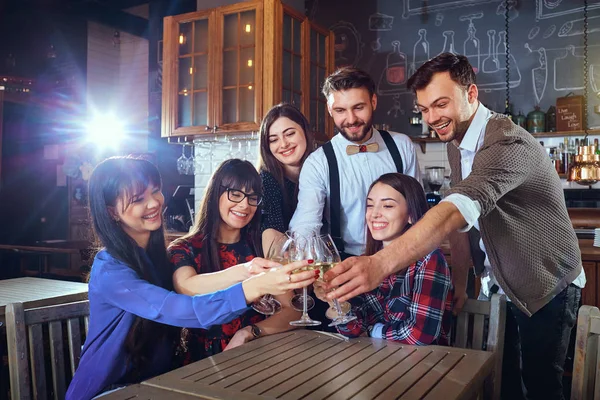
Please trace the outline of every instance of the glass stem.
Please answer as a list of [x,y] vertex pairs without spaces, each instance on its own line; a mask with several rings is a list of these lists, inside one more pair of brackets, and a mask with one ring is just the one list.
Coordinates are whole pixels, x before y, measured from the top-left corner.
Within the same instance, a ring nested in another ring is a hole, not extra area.
[[336,311],[338,315],[338,316],[342,316],[342,311],[341,306],[338,300],[336,299],[333,300],[333,301]]
[[302,318],[304,319],[308,318],[307,309],[307,298],[308,296],[306,287],[304,287],[303,290],[303,313]]

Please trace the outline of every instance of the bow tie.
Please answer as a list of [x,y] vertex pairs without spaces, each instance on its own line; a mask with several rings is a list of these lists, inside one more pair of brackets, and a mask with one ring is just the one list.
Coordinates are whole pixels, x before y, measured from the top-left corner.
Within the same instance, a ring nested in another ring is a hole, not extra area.
[[371,143],[367,145],[348,145],[346,149],[346,153],[349,155],[358,154],[356,153],[373,152],[377,152],[378,150],[378,143]]

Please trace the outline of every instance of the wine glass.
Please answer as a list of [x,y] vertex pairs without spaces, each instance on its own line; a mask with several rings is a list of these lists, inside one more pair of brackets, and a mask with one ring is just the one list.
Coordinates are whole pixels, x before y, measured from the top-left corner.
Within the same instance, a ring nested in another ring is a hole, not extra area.
[[186,144],[182,145],[182,152],[181,156],[177,159],[176,163],[177,167],[177,170],[180,175],[183,175],[187,173],[187,170],[188,158],[185,154],[185,150]]
[[428,167],[427,170],[427,175],[429,182],[429,186],[434,193],[434,194],[439,195],[439,191],[442,186],[444,182],[444,175],[445,169],[442,167]]
[[[290,261],[296,261],[310,259],[314,259],[316,255],[316,240],[314,236],[306,238],[299,235],[295,237],[295,246],[294,251],[290,252]],[[290,325],[295,326],[317,326],[322,323],[319,321],[313,320],[309,317],[307,305],[308,299],[313,297],[308,296],[307,287],[303,287],[303,308],[300,320],[290,322]],[[309,270],[315,270],[316,268],[314,264],[292,271],[292,273],[297,273]],[[298,295],[293,297],[295,298],[299,296]]]
[[[297,311],[303,312],[306,306],[306,310],[309,311],[313,309],[315,305],[315,301],[314,298],[307,294],[307,290],[303,290],[303,292],[292,297],[290,304],[293,309]],[[291,233],[291,237],[300,237],[299,242],[303,244],[308,244],[307,239],[295,233]],[[316,269],[312,266],[309,266],[311,270],[312,269]],[[299,261],[303,258],[298,258]]]
[[[318,264],[321,272],[318,280],[324,282],[324,274],[341,262],[341,258],[332,238],[329,234],[323,234],[318,237],[318,255],[321,259],[320,262],[315,261],[317,266]],[[326,313],[327,318],[332,319],[332,322],[327,326],[334,326],[347,323],[357,318],[356,316],[348,315],[351,308],[350,303],[346,302],[340,303],[337,299],[333,299],[333,306],[328,309]]]
[[[271,244],[267,253],[267,259],[278,263],[282,265],[288,264],[290,259],[290,248],[294,245],[292,237],[286,233],[276,238]],[[280,302],[271,295],[267,294],[259,299],[258,301],[253,303],[251,306],[256,312],[266,315],[273,315],[280,311],[282,307]]]

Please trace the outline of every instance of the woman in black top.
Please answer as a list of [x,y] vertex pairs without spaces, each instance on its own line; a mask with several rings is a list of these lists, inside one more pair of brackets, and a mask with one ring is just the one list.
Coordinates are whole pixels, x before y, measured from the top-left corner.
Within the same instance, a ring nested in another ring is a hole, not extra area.
[[279,104],[270,109],[263,120],[260,129],[260,157],[259,170],[263,186],[263,210],[261,224],[262,239],[264,254],[267,254],[269,247],[275,238],[287,230],[297,204],[298,179],[303,162],[314,149],[314,138],[306,118],[295,106],[288,104]]

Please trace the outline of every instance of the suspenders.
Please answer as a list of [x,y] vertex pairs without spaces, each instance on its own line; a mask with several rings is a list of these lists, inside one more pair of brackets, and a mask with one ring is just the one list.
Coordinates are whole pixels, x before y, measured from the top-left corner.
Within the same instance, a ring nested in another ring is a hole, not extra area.
[[[345,247],[341,232],[341,203],[340,192],[341,194],[339,171],[337,160],[330,140],[322,146],[329,166],[330,194],[330,232],[333,240],[337,248],[341,253],[345,253]],[[396,144],[389,132],[381,130],[379,131],[394,162],[397,172],[403,173],[403,162]]]

